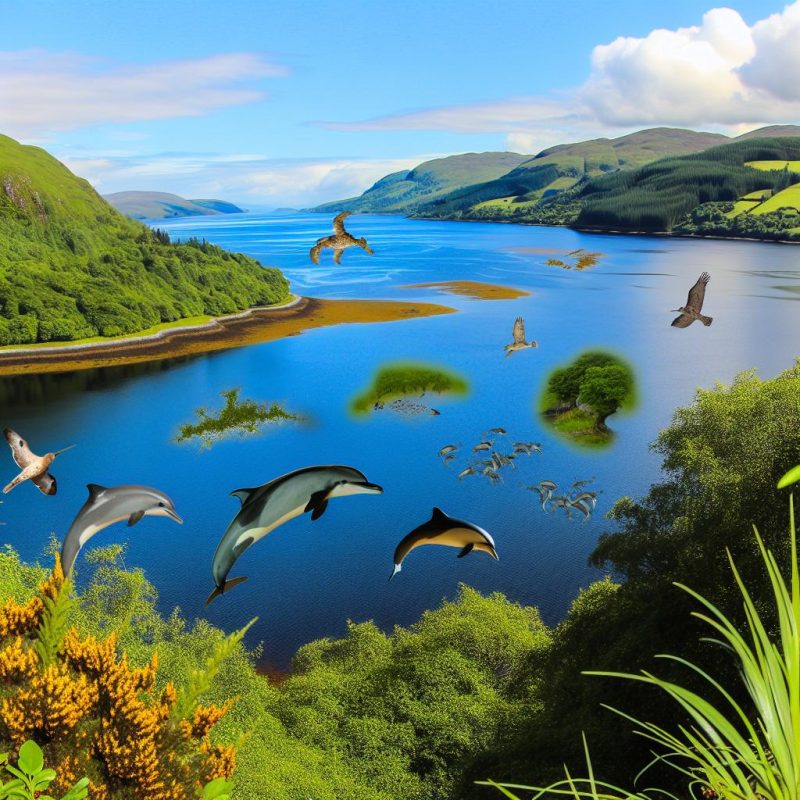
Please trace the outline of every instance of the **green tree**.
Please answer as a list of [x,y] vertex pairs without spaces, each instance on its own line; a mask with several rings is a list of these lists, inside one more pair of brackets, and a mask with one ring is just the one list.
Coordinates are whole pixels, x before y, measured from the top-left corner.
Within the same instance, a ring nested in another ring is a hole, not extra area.
[[597,415],[595,426],[598,431],[604,432],[608,430],[605,421],[607,417],[616,412],[621,406],[630,401],[633,390],[633,377],[630,369],[620,364],[610,364],[602,367],[589,367],[585,372],[580,385],[579,396],[581,401],[590,405]]

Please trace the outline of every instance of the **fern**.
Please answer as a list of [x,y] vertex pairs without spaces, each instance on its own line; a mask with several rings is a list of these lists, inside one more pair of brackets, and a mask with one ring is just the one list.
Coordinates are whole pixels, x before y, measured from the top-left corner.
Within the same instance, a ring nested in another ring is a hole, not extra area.
[[187,684],[179,696],[174,708],[174,717],[179,720],[187,718],[192,715],[200,697],[208,691],[226,659],[231,655],[249,629],[258,619],[254,618],[240,630],[231,634],[215,645],[211,654],[207,660],[205,669],[192,670]]
[[76,601],[70,597],[72,588],[70,579],[64,579],[59,588],[55,598],[44,597],[44,612],[39,626],[36,632],[35,650],[39,656],[42,669],[54,664],[61,647],[63,639],[68,627],[70,613]]

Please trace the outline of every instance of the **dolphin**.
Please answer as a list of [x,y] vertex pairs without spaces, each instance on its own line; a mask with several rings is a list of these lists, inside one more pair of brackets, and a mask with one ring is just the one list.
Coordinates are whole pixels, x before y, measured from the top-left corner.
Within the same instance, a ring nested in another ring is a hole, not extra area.
[[394,568],[389,580],[401,571],[403,561],[412,550],[423,545],[441,545],[460,548],[459,559],[476,550],[489,553],[495,560],[499,560],[493,539],[488,532],[472,523],[450,517],[439,508],[433,507],[431,519],[414,529],[402,539],[395,549],[394,558]]
[[241,508],[228,526],[217,548],[212,561],[212,571],[215,587],[206,601],[206,607],[217,597],[244,581],[246,577],[227,579],[230,569],[246,549],[284,523],[306,512],[311,512],[311,520],[317,520],[326,510],[329,499],[357,494],[382,494],[382,487],[369,481],[363,473],[356,469],[345,465],[308,466],[286,474],[258,487],[238,489],[230,493],[241,501]]
[[89,496],[73,521],[63,542],[61,553],[61,563],[64,574],[68,576],[82,546],[101,530],[117,522],[127,519],[129,527],[134,525],[145,516],[162,516],[170,518],[182,525],[183,520],[177,513],[171,499],[161,491],[150,487],[135,485],[123,485],[109,488],[96,484],[87,484]]

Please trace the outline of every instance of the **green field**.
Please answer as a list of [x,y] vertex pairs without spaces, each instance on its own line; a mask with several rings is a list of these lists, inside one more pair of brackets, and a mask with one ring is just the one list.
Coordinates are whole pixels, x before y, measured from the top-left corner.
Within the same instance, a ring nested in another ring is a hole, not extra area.
[[800,173],[800,160],[790,160],[786,161],[778,160],[757,160],[746,162],[745,165],[756,169],[764,170],[781,171],[785,169],[792,172]]
[[800,184],[796,184],[779,192],[767,200],[757,206],[752,212],[754,214],[762,214],[771,212],[787,207],[800,211]]

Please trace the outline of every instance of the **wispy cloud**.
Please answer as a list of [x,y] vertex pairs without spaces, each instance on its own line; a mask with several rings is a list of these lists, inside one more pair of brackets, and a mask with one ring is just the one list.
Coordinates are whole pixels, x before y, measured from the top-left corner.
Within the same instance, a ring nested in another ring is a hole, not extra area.
[[514,98],[485,103],[424,109],[355,121],[315,122],[318,126],[341,131],[423,130],[462,133],[496,132],[506,134],[509,148],[531,152],[559,141],[594,136],[644,125],[668,125],[720,127],[736,131],[772,122],[800,121],[800,46],[800,0],[796,0],[782,10],[749,26],[735,9],[715,7],[704,14],[699,25],[673,30],[657,29],[642,37],[622,37],[593,49],[589,76],[579,88],[556,96]]
[[51,53],[40,49],[12,52],[0,52],[0,131],[22,138],[40,137],[56,132],[97,125],[202,115],[219,108],[255,102],[264,98],[264,91],[256,85],[262,79],[287,75],[287,68],[253,53],[227,53],[196,59],[180,60],[141,65],[121,65],[72,53]]
[[186,197],[218,197],[236,202],[272,205],[308,206],[334,199],[357,195],[388,173],[409,169],[436,155],[422,154],[396,159],[333,158],[327,159],[277,159],[248,154],[183,154],[163,153],[144,156],[111,151],[97,156],[78,153],[60,154],[61,160],[75,173],[86,178],[102,193],[126,190],[149,190],[170,191]]

